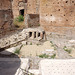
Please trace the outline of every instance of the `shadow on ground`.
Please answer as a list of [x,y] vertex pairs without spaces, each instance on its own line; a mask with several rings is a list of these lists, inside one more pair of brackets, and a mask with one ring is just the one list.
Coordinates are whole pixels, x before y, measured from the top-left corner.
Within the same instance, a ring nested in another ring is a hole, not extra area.
[[17,70],[20,66],[21,62],[20,58],[16,55],[9,52],[5,52],[8,54],[1,54],[2,51],[4,51],[4,49],[0,49],[0,75],[15,75],[15,74]]

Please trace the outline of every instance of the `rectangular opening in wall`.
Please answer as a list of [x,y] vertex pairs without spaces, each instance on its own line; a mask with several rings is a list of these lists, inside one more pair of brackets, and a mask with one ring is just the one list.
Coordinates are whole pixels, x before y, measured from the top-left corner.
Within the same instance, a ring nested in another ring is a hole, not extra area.
[[29,32],[29,37],[32,37],[32,32]]
[[38,33],[38,37],[40,37],[40,33]]
[[36,38],[36,32],[34,32],[34,38]]
[[20,11],[20,15],[24,16],[24,9],[21,9]]

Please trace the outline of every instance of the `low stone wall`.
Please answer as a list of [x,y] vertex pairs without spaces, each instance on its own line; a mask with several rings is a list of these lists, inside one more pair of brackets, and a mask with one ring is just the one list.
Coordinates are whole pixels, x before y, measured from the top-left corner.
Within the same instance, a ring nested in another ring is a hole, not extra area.
[[[17,43],[21,42],[25,40],[28,40],[30,37],[31,40],[35,39],[39,41],[40,40],[45,38],[43,38],[44,36],[43,37],[44,33],[43,35],[44,30],[37,28],[29,28],[27,29],[23,29],[23,30],[12,35],[10,35],[6,37],[0,39],[0,48],[8,47],[9,46],[15,44],[19,44]],[[37,33],[38,33],[38,34],[34,34],[34,32]],[[38,36],[39,32],[41,34]],[[33,34],[30,34],[31,33]]]
[[24,29],[23,31],[16,33],[12,35],[10,35],[1,39],[0,40],[0,48],[6,47],[10,45],[14,44],[18,42],[26,39],[27,38],[27,34]]

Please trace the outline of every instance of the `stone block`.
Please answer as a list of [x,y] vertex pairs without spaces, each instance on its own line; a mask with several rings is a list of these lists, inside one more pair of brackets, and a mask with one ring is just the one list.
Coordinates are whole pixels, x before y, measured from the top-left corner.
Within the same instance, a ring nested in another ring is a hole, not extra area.
[[43,59],[45,60],[41,60],[39,66],[40,64],[40,74],[43,75],[74,75],[75,73],[75,69],[74,71],[75,65],[75,59]]
[[29,71],[28,69],[29,73],[36,75],[39,75],[39,69],[29,69]]

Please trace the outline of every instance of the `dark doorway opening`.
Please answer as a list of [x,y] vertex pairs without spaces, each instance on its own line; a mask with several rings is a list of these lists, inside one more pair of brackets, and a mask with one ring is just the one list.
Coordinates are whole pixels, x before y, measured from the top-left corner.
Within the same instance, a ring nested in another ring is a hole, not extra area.
[[29,32],[29,37],[33,36],[32,35],[32,32]]
[[38,33],[38,37],[40,37],[40,33]]
[[34,38],[36,38],[36,32],[34,32]]
[[24,9],[23,9],[21,10],[20,11],[20,15],[24,16]]

